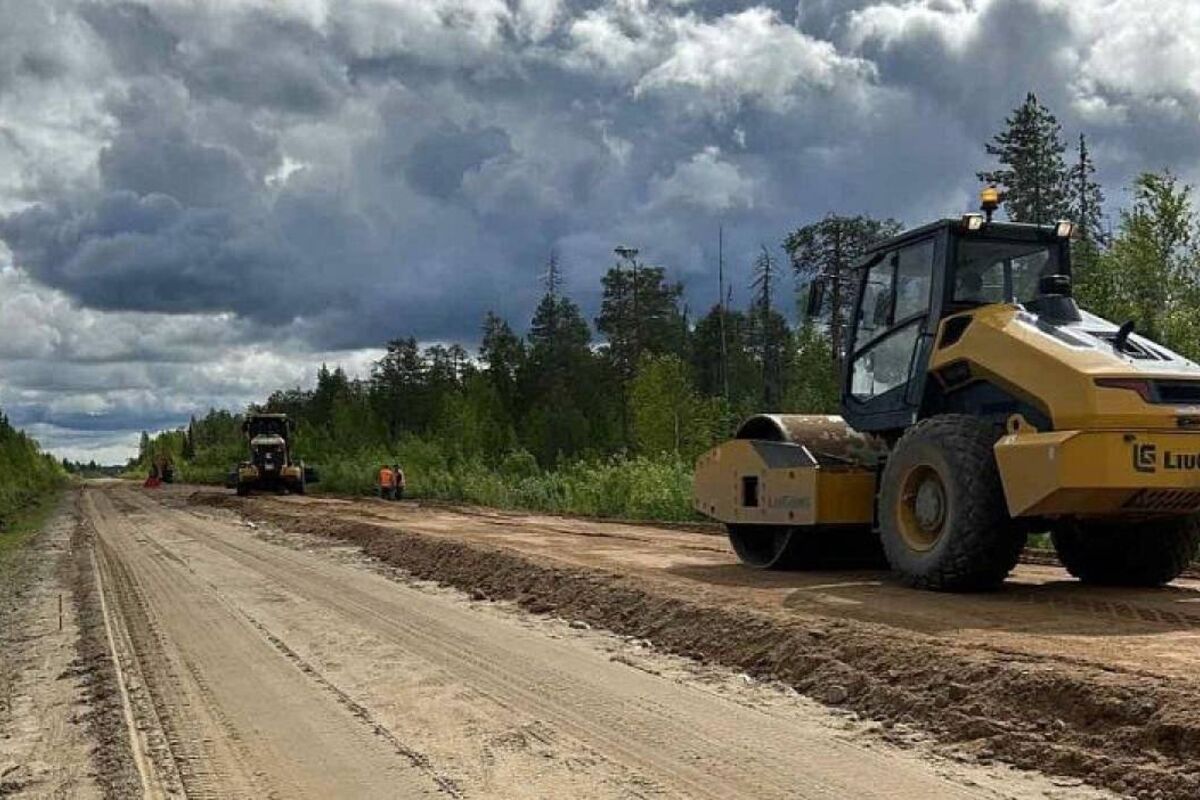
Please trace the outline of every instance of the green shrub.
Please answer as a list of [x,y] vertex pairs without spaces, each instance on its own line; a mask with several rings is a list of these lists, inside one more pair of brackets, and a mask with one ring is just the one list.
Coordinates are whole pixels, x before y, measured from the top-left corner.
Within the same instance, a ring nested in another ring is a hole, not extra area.
[[41,452],[36,442],[24,433],[11,427],[6,418],[0,413],[0,536],[4,525],[18,513],[31,507],[40,499],[63,484],[66,478],[65,472],[55,459]]

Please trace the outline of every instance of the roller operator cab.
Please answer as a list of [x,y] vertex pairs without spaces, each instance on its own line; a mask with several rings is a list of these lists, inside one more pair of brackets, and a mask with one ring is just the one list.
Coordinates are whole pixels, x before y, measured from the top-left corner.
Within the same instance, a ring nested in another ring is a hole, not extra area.
[[1016,564],[1028,532],[1049,531],[1065,568],[1084,582],[1153,586],[1173,580],[1191,562],[1200,533],[1200,367],[1161,345],[1079,308],[1071,295],[1070,223],[1042,226],[995,222],[988,216],[972,214],[911,230],[878,245],[859,263],[855,310],[849,326],[841,394],[842,417],[762,415],[744,422],[734,440],[705,453],[696,465],[695,504],[698,511],[726,523],[734,549],[745,564],[761,568],[806,567],[883,558],[908,585],[940,590],[975,590],[997,587]]
[[249,459],[240,463],[228,475],[227,485],[243,496],[255,490],[261,490],[305,494],[308,484],[318,480],[313,467],[306,467],[302,460],[294,460],[291,447],[295,424],[284,414],[257,413],[248,415],[242,427],[249,451]]

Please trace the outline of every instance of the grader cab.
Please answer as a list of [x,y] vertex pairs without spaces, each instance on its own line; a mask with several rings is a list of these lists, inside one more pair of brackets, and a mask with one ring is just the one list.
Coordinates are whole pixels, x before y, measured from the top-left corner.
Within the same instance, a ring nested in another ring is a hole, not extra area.
[[1065,568],[1086,583],[1155,586],[1173,580],[1191,562],[1200,534],[1200,366],[1135,333],[1131,322],[1119,326],[1078,308],[1071,291],[1070,222],[1049,226],[993,222],[990,213],[940,221],[901,234],[873,248],[860,263],[841,389],[841,417],[762,415],[744,422],[735,439],[700,457],[695,477],[695,508],[726,524],[733,548],[744,563],[757,568],[818,567],[840,558],[883,557],[902,582],[942,591],[995,588],[1015,566],[1028,532],[1049,531]]

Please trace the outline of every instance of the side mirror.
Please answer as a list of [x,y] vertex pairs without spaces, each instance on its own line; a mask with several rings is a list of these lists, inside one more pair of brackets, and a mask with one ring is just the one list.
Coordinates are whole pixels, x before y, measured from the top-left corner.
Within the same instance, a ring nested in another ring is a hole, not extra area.
[[814,319],[819,317],[824,305],[826,282],[820,278],[815,278],[809,285],[808,293],[805,311],[807,319]]

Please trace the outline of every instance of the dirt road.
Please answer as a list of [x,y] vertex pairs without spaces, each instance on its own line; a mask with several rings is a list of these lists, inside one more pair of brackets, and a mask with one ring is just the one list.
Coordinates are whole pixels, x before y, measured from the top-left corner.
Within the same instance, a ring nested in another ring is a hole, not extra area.
[[1200,797],[1200,694],[1194,683],[1200,671],[1200,582],[1185,580],[1153,592],[1081,587],[1057,567],[1021,565],[1002,593],[970,596],[914,592],[891,584],[881,572],[759,573],[739,567],[722,537],[644,525],[617,524],[540,515],[328,498],[260,497],[238,502],[226,493],[178,489],[161,500],[193,508],[217,506],[261,522],[357,544],[366,552],[409,572],[491,598],[513,600],[529,611],[579,618],[626,635],[650,639],[661,648],[785,683],[814,698],[891,726],[911,726],[930,734],[951,756],[989,763],[993,759],[1074,777],[1138,797]]
[[[154,493],[116,483],[84,488],[76,512],[94,554],[105,628],[116,656],[121,716],[142,794],[152,797],[886,797],[890,798],[1097,797],[1099,792],[1004,766],[942,759],[920,733],[902,725],[885,731],[800,697],[793,690],[711,665],[669,656],[639,640],[617,637],[584,624],[531,615],[510,604],[489,602],[388,569],[352,545],[304,532],[301,524],[248,523],[238,514],[191,503],[185,489]],[[369,513],[418,513],[370,507]]]
[[630,575],[715,601],[760,609],[878,624],[893,629],[938,636],[967,646],[1040,657],[1066,657],[1077,662],[1192,681],[1200,675],[1200,581],[1181,578],[1165,589],[1132,590],[1084,587],[1058,567],[1020,564],[1001,593],[968,595],[918,592],[890,583],[881,571],[763,572],[748,570],[738,564],[724,536],[704,536],[684,530],[498,511],[308,497],[256,498],[248,509],[322,515],[347,521],[389,526],[429,536],[499,547],[573,566]]

